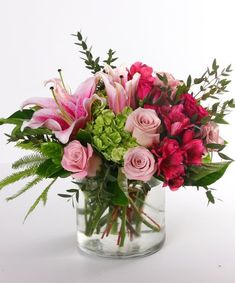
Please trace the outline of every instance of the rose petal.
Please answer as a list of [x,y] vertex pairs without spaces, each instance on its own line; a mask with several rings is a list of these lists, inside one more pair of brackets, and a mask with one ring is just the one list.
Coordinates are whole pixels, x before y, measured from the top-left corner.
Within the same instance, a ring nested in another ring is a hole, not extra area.
[[132,134],[133,137],[136,138],[137,142],[141,145],[147,147],[149,147],[153,145],[154,144],[158,144],[160,140],[160,134],[154,134],[146,133],[143,131],[137,128],[134,128],[134,130]]

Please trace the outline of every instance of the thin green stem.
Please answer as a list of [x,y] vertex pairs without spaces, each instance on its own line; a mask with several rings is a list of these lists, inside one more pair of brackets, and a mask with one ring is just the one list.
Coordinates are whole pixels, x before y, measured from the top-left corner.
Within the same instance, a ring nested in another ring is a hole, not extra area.
[[124,245],[126,234],[126,212],[127,208],[125,207],[123,207],[121,217],[121,226],[120,233],[121,237],[119,245],[121,247],[125,246]]
[[160,232],[161,228],[159,227],[161,226],[156,223],[154,223],[155,225],[152,224],[147,221],[142,215],[142,213],[135,204],[133,200],[128,196],[128,199],[131,204],[131,205],[135,211],[139,216],[144,224],[148,227],[157,232]]

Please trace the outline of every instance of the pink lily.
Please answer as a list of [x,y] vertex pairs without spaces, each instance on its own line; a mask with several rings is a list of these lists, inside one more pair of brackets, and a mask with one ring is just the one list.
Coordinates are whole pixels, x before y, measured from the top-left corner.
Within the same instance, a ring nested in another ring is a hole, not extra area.
[[24,122],[22,128],[29,127],[35,129],[41,127],[45,127],[51,130],[59,141],[64,144],[68,142],[72,136],[76,134],[80,128],[84,128],[87,121],[89,121],[91,117],[91,106],[94,101],[98,99],[103,103],[105,100],[94,94],[96,86],[96,77],[91,77],[81,84],[72,96],[60,79],[53,79],[46,82],[46,84],[53,83],[54,85],[52,89],[54,99],[50,98],[32,98],[27,100],[23,103],[22,108],[28,105],[35,105],[41,107],[33,115],[30,121]]
[[102,79],[103,83],[104,83],[106,92],[108,97],[108,102],[109,108],[113,110],[116,113],[120,113],[126,106],[130,106],[134,109],[137,107],[136,102],[136,96],[137,88],[140,76],[140,74],[136,73],[131,80],[128,80],[128,71],[124,68],[120,67],[113,69],[107,64],[105,67],[105,73],[100,71],[97,75],[98,79]]

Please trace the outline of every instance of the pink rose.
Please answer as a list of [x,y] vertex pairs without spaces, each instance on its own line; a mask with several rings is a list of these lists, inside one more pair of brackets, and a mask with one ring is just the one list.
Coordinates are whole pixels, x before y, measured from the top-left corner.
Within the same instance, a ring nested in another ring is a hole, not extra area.
[[144,147],[136,147],[130,149],[125,153],[124,158],[124,166],[123,171],[127,178],[131,180],[138,180],[146,182],[149,181],[156,171],[157,169],[157,165],[154,158],[153,154],[147,149]]
[[137,142],[141,145],[147,147],[159,142],[160,136],[159,131],[160,133],[160,129],[161,121],[156,113],[153,109],[146,109],[139,107],[128,116],[125,127],[125,130],[132,133],[132,136],[136,138]]
[[224,140],[219,136],[219,127],[215,122],[211,121],[206,124],[207,125],[202,126],[201,130],[202,136],[206,140],[206,144],[219,144],[223,145],[224,144]]
[[128,80],[131,80],[137,72],[138,73],[140,74],[140,78],[138,83],[137,94],[139,99],[143,100],[148,94],[152,88],[154,81],[154,77],[152,76],[153,70],[152,68],[140,62],[137,62],[132,65],[128,74]]
[[96,175],[96,172],[99,168],[101,164],[101,159],[94,153],[92,148],[90,144],[87,144],[87,147],[83,146],[80,142],[80,141],[75,140],[71,142],[64,148],[64,153],[61,164],[64,169],[71,172],[76,173],[71,176],[75,178],[76,179],[82,179],[87,176],[91,177]]

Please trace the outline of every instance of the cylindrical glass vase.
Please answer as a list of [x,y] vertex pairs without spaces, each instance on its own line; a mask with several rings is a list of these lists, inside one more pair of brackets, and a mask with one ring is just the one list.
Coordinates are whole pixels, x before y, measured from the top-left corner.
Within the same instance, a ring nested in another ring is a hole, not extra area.
[[120,204],[113,204],[112,199],[112,194],[107,194],[107,201],[103,195],[99,197],[100,184],[95,180],[85,180],[80,186],[81,191],[77,205],[77,239],[79,249],[88,254],[114,258],[127,258],[144,256],[152,254],[158,251],[163,245],[165,238],[165,189],[157,179],[153,178],[147,183],[142,183],[138,181],[130,181],[126,180],[127,184],[125,194],[129,203],[123,203],[124,199],[119,197]]

